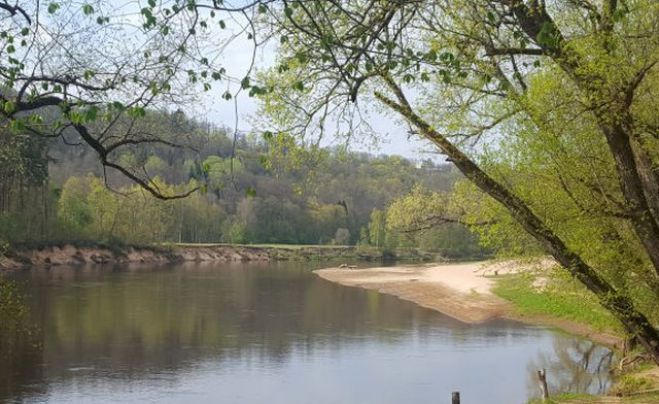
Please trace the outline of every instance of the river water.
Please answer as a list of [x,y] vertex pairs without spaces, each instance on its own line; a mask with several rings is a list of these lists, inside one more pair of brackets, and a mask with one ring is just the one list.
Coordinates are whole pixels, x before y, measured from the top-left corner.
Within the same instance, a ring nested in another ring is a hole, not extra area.
[[26,294],[30,317],[39,328],[35,333],[37,343],[21,344],[21,352],[14,352],[14,360],[0,362],[0,402],[115,403],[137,402],[144,403],[449,403],[452,391],[461,391],[462,403],[523,403],[539,394],[534,371],[546,367],[551,392],[602,392],[610,386],[607,370],[611,358],[610,351],[584,340],[544,328],[500,320],[477,326],[466,325],[440,314],[377,292],[335,285],[312,275],[310,265],[290,264],[180,265],[155,268],[141,266],[70,268],[25,271],[11,275]]

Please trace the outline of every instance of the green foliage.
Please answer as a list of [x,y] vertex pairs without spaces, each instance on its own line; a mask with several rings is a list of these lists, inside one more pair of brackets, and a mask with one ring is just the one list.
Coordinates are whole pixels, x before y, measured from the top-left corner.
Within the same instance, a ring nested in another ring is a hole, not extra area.
[[246,224],[239,222],[230,223],[228,231],[226,231],[227,236],[226,241],[237,244],[242,244],[247,242],[246,231]]
[[370,244],[378,248],[382,248],[384,249],[387,244],[386,219],[385,212],[378,209],[375,209],[371,212],[368,230]]
[[93,217],[92,218],[93,207],[90,206],[86,196],[90,193],[90,177],[85,178],[71,177],[64,183],[58,205],[58,215],[71,229],[74,233],[82,232],[84,228],[92,223]]
[[450,198],[451,213],[455,215],[477,235],[480,244],[491,251],[495,252],[500,257],[535,256],[542,253],[540,246],[536,242],[509,213],[504,207],[491,198],[485,195],[472,184],[466,181],[461,181],[456,184]]
[[[417,244],[398,234],[388,233],[383,223],[386,208],[393,199],[407,193],[415,182],[422,182],[430,189],[450,189],[458,176],[450,168],[427,161],[418,165],[397,156],[373,156],[349,152],[344,148],[326,149],[300,144],[291,136],[282,134],[240,136],[234,140],[226,134],[226,130],[188,119],[182,112],[166,113],[146,112],[136,128],[163,133],[163,140],[178,144],[182,138],[195,149],[172,148],[156,143],[140,145],[112,156],[112,160],[134,172],[147,172],[152,179],[150,184],[167,195],[198,187],[203,190],[181,200],[163,201],[156,199],[139,187],[123,180],[110,170],[104,174],[97,168],[95,152],[83,147],[73,147],[58,141],[45,144],[41,150],[51,155],[50,180],[37,186],[21,185],[19,180],[8,184],[9,205],[0,215],[0,236],[12,242],[93,240],[108,242],[146,243],[153,242],[355,244],[362,238],[362,244],[372,242],[361,231],[369,227],[371,216],[378,217],[379,223],[371,225],[374,245],[381,249],[392,250],[398,246],[411,248]],[[425,247],[432,249],[429,237],[420,242]],[[32,159],[23,157],[28,167]],[[455,232],[449,229],[446,240]]]
[[518,275],[507,275],[499,278],[493,290],[495,294],[514,303],[520,314],[529,316],[542,315],[570,320],[582,324],[586,324],[599,331],[614,330],[618,333],[622,331],[619,324],[611,314],[601,307],[595,296],[587,292],[583,286],[568,278],[562,278],[557,272],[545,288],[534,286],[535,275],[529,273]]
[[470,230],[479,227],[475,226],[468,227],[462,202],[454,193],[433,191],[417,184],[408,194],[394,200],[389,206],[386,212],[386,222],[387,230],[391,236],[397,235],[401,243],[405,243],[409,246],[416,246],[426,251],[438,252],[446,258],[482,258],[488,254],[488,250],[479,246],[479,242],[486,245]]
[[635,394],[646,391],[652,390],[657,388],[657,382],[654,380],[649,378],[636,375],[624,375],[616,381],[615,386],[611,389],[610,394],[618,396],[626,396]]
[[332,244],[341,245],[346,245],[350,244],[351,237],[350,234],[349,230],[346,228],[338,228],[332,241]]

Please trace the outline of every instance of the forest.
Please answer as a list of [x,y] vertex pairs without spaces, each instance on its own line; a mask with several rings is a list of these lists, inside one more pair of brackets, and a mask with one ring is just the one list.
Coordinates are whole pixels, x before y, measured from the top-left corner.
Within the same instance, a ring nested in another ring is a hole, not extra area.
[[64,140],[37,139],[4,131],[0,138],[2,142],[0,237],[6,243],[30,243],[37,244],[88,241],[145,245],[149,243],[331,244],[342,245],[367,245],[391,252],[398,247],[416,248],[454,258],[477,257],[487,252],[478,245],[477,237],[463,225],[455,223],[421,232],[405,232],[406,228],[396,226],[395,211],[389,207],[414,189],[425,189],[448,194],[462,176],[448,164],[436,164],[429,160],[417,162],[394,156],[350,152],[343,147],[310,149],[297,146],[292,137],[281,135],[265,139],[254,134],[228,135],[229,129],[188,118],[181,110],[173,113],[150,111],[145,119],[168,142],[185,141],[185,147],[156,147],[146,144],[122,154],[118,159],[124,164],[147,172],[157,190],[166,194],[182,193],[189,189],[199,189],[186,197],[173,200],[160,200],[121,175],[104,172],[92,149],[70,135]]

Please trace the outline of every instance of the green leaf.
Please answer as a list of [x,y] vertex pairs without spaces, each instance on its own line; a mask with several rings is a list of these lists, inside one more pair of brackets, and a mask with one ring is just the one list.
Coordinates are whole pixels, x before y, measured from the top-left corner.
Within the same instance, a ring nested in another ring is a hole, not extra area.
[[83,122],[83,115],[76,111],[73,111],[68,114],[68,119],[74,124],[82,124]]
[[308,55],[304,52],[297,52],[295,56],[300,63],[306,63],[308,60]]
[[55,2],[51,3],[50,3],[47,10],[48,10],[48,13],[52,14],[56,12],[60,7],[61,6],[57,3],[53,3]]
[[18,119],[12,119],[10,123],[10,129],[16,132],[20,132],[24,130],[24,124],[22,120]]
[[94,11],[93,7],[89,4],[84,4],[82,7],[83,13],[86,15],[90,15],[94,13]]
[[142,107],[133,107],[128,109],[127,113],[130,117],[135,118],[141,118],[145,116],[146,112],[144,108]]
[[148,0],[148,2],[149,6],[153,8],[156,7],[156,0]]
[[30,123],[35,124],[41,124],[43,121],[43,117],[37,114],[31,114],[29,117],[29,119]]
[[224,20],[220,20],[219,23],[220,28],[222,29],[226,28],[226,22],[225,24]]
[[11,101],[5,101],[4,105],[3,106],[3,110],[6,112],[4,113],[10,114],[14,112],[15,110],[15,104]]
[[96,120],[99,109],[95,106],[90,106],[85,113],[84,117],[85,121],[89,122],[92,121]]

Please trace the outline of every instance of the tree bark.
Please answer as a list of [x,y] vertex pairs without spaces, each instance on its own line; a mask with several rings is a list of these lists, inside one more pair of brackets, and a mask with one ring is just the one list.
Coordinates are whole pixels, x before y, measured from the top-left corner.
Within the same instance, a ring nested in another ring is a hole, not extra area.
[[[655,219],[650,204],[657,196],[651,196],[651,191],[645,192],[644,182],[639,173],[639,169],[631,142],[629,137],[622,127],[618,126],[611,127],[601,124],[601,130],[605,134],[607,142],[615,160],[620,186],[629,207],[632,224],[636,233],[643,245],[655,269],[655,273],[659,275],[659,225]],[[651,178],[645,177],[647,187],[652,187]]]

